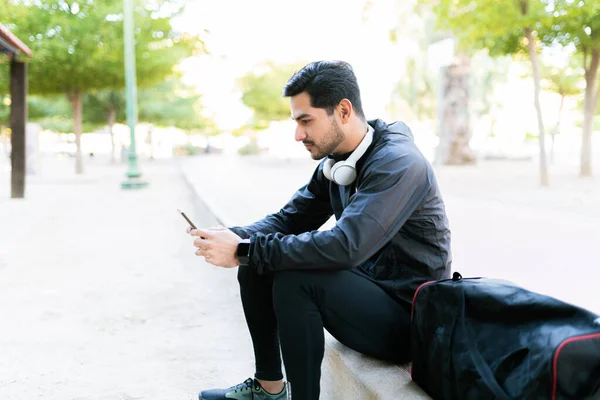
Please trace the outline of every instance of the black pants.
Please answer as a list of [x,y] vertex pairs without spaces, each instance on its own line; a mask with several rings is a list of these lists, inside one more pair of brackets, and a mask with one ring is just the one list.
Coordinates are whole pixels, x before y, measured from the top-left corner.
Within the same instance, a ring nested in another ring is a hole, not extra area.
[[324,328],[343,344],[361,353],[381,359],[400,363],[410,360],[410,316],[408,312],[375,284],[363,277],[348,270],[340,271],[288,271],[262,276],[249,267],[240,266],[238,274],[243,307],[253,343],[256,361],[256,378],[266,380],[282,380],[280,344],[286,370],[287,380],[291,383],[293,400],[315,400],[319,398],[320,388],[321,365],[324,353]]

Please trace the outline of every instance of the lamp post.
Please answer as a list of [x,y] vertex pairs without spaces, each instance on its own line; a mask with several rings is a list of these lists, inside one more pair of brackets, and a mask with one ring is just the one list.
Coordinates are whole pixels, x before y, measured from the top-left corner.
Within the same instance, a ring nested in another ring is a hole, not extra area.
[[148,183],[140,179],[142,174],[138,167],[136,150],[135,131],[137,120],[137,96],[136,73],[135,59],[134,36],[133,0],[124,0],[124,44],[125,72],[126,94],[126,103],[127,121],[130,131],[130,144],[128,156],[128,163],[127,180],[121,183],[122,189],[133,189],[146,187]]

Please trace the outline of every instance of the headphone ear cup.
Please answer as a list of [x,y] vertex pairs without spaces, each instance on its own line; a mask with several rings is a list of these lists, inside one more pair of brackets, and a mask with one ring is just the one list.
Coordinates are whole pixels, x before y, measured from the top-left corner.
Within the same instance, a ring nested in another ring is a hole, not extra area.
[[346,186],[351,184],[356,178],[357,173],[355,168],[353,164],[348,163],[344,162],[338,162],[332,169],[331,173],[334,182],[341,186]]
[[323,167],[323,173],[326,178],[331,181],[333,180],[332,169],[335,163],[335,160],[333,159],[327,159],[324,164]]

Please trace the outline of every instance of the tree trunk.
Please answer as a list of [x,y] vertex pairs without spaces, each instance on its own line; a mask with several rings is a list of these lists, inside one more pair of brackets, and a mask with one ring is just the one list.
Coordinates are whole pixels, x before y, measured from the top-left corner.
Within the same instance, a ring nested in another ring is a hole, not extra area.
[[76,174],[83,174],[83,168],[81,146],[82,122],[82,94],[80,89],[75,89],[73,92],[69,93],[69,99],[71,103],[72,108],[73,122],[73,127],[75,136],[76,152],[75,159],[76,157]]
[[440,153],[442,159],[442,163],[448,165],[458,165],[473,164],[476,158],[469,146],[470,135],[468,103],[469,97],[468,83],[469,77],[469,60],[463,57],[461,63],[449,66],[446,70],[446,75],[442,81],[443,86],[442,91],[442,105],[441,110],[442,120],[440,141],[444,142],[443,147],[444,151]]
[[592,176],[592,139],[594,114],[597,103],[598,94],[595,86],[597,73],[600,62],[600,50],[592,50],[591,55],[591,60],[589,68],[585,64],[585,76],[586,84],[584,102],[584,114],[582,138],[581,159],[580,177],[588,177]]
[[545,148],[545,134],[539,97],[540,91],[540,71],[537,56],[537,52],[532,33],[531,28],[525,28],[524,32],[528,42],[527,45],[530,59],[532,64],[534,83],[534,102],[538,121],[539,137],[540,165],[540,182],[542,186],[549,186],[548,171]]
[[565,95],[561,95],[561,99],[558,114],[556,125],[554,127],[551,132],[551,141],[550,160],[550,164],[554,164],[555,137],[559,132],[562,113],[563,108],[564,104]]
[[111,142],[111,162],[113,165],[116,161],[115,152],[115,141],[113,127],[115,123],[116,115],[116,111],[112,106],[109,110],[108,115],[108,126]]

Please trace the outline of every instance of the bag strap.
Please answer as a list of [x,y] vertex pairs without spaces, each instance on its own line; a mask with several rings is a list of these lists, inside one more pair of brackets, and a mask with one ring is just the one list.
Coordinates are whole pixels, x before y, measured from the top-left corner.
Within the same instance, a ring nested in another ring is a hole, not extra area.
[[462,282],[458,282],[460,289],[461,300],[459,304],[460,310],[459,319],[465,338],[467,345],[468,353],[477,371],[480,375],[487,386],[496,397],[498,400],[512,400],[497,381],[491,369],[477,348],[471,329],[467,326],[465,313],[466,303],[466,297],[464,288]]

